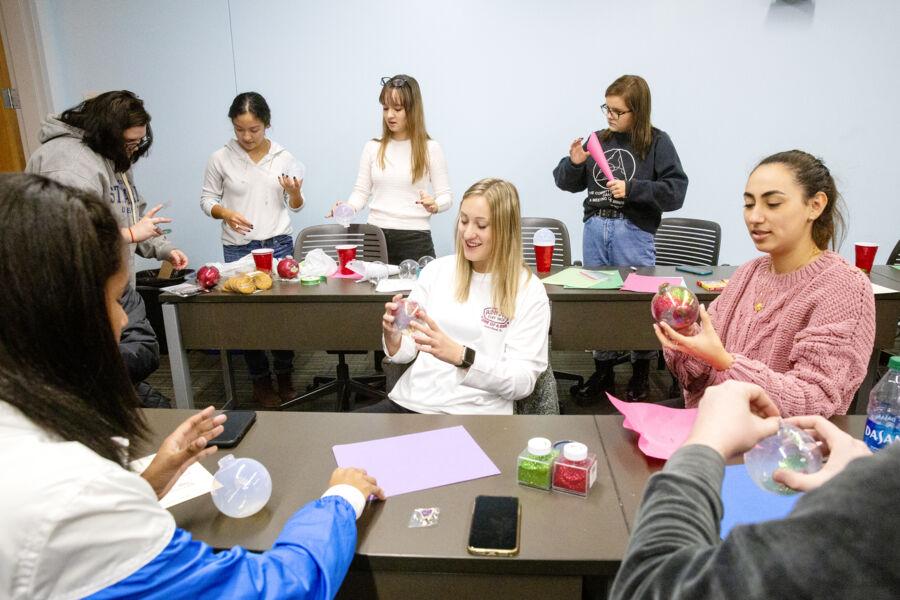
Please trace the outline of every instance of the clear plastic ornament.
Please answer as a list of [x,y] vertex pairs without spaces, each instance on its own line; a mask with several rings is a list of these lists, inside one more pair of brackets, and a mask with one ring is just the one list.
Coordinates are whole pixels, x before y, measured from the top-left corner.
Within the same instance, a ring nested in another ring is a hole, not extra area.
[[242,518],[250,516],[258,512],[267,504],[272,492],[272,483],[270,475],[266,468],[258,461],[248,458],[235,459],[233,455],[229,454],[220,459],[218,463],[220,467],[214,476],[216,484],[211,492],[212,499],[217,508],[225,515],[236,518]]
[[535,231],[533,238],[533,246],[555,246],[555,235],[552,230],[546,228],[542,228]]
[[333,208],[333,217],[336,223],[346,228],[348,228],[351,221],[355,214],[355,210],[348,204],[341,202]]
[[407,334],[411,333],[409,327],[412,322],[417,320],[415,317],[416,313],[421,307],[417,302],[406,299],[402,299],[397,302],[398,308],[393,312],[394,320],[394,324],[401,333]]
[[406,259],[399,264],[399,277],[402,279],[416,279],[418,274],[419,264],[416,260]]
[[805,431],[786,422],[782,422],[777,433],[760,441],[750,450],[744,454],[744,462],[750,477],[760,488],[778,494],[789,495],[797,492],[775,481],[772,476],[777,469],[785,469],[808,474],[818,472],[823,467],[823,455],[816,441]]
[[434,257],[428,256],[422,256],[418,261],[418,271],[420,274],[423,269],[431,262],[435,260]]

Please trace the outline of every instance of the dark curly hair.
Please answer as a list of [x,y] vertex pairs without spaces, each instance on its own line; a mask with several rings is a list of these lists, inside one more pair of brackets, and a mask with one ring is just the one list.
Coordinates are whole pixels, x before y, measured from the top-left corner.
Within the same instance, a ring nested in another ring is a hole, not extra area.
[[[64,123],[83,130],[83,142],[95,152],[112,161],[117,172],[125,172],[141,157],[148,153],[153,140],[153,134],[150,125],[151,117],[144,107],[143,101],[130,91],[121,90],[103,93],[63,112],[59,118]],[[147,129],[145,140],[130,156],[126,152],[123,134],[126,129],[145,125]]]

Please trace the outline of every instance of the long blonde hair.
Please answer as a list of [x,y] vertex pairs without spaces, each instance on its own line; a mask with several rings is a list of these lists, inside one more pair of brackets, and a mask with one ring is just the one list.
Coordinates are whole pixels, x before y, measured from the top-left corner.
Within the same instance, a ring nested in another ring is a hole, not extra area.
[[[411,182],[415,182],[424,177],[429,165],[427,149],[427,142],[430,138],[426,130],[423,103],[418,82],[411,76],[400,74],[394,76],[383,86],[379,95],[379,103],[386,107],[395,98],[394,91],[406,114],[406,128],[411,144],[412,157],[411,166]],[[379,166],[385,168],[385,152],[392,135],[387,123],[382,119],[383,131],[380,140],[380,147],[377,155]],[[402,82],[402,86],[395,86],[393,82]]]
[[[488,264],[488,270],[492,276],[492,288],[491,299],[494,306],[503,316],[510,320],[514,318],[518,288],[524,271],[526,279],[531,277],[531,270],[524,261],[521,237],[520,205],[517,190],[513,184],[502,179],[486,178],[475,183],[464,193],[460,206],[468,197],[483,196],[489,205],[492,242],[492,249]],[[457,284],[456,297],[459,302],[467,302],[473,271],[472,263],[464,257],[464,242],[460,236],[457,216],[456,250],[457,264]]]

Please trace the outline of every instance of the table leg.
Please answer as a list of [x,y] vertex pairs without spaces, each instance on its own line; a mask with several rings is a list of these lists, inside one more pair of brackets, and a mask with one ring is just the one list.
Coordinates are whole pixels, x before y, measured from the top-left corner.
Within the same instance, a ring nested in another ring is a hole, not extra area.
[[234,373],[232,367],[230,354],[228,349],[222,348],[220,350],[221,364],[223,375],[225,401],[222,410],[227,410],[234,409],[236,405]]
[[187,353],[183,347],[178,314],[176,305],[169,303],[162,304],[162,309],[166,334],[176,407],[182,409],[194,409]]

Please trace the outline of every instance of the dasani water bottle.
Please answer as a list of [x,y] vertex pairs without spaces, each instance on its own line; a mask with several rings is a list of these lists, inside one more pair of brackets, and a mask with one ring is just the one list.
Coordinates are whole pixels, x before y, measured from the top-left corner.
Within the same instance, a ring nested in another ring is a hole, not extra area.
[[885,375],[871,391],[868,405],[864,439],[869,448],[874,452],[884,448],[894,442],[900,440],[900,356],[892,356],[888,364],[889,370]]

